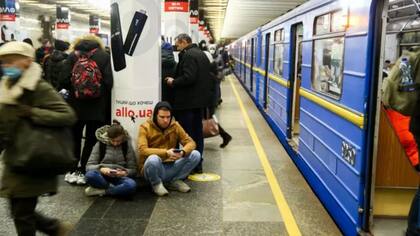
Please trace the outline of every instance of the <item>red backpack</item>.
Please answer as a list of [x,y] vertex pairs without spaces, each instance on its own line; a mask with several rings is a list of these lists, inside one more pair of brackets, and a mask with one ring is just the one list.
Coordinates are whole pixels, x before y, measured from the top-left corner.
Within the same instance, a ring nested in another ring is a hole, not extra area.
[[102,74],[99,69],[97,63],[91,59],[92,55],[98,50],[94,49],[87,53],[82,53],[79,51],[76,52],[77,60],[73,67],[71,80],[74,90],[75,98],[79,99],[83,99],[98,98],[101,94],[101,88]]

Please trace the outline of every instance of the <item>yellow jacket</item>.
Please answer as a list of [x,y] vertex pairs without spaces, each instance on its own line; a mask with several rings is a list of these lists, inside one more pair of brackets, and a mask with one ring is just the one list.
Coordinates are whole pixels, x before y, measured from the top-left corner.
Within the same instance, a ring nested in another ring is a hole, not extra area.
[[182,144],[186,157],[196,148],[196,144],[193,140],[184,130],[179,123],[173,118],[168,128],[163,131],[150,119],[145,122],[140,126],[138,138],[138,147],[139,155],[138,166],[141,173],[143,176],[143,170],[144,164],[146,160],[149,156],[154,154],[159,156],[164,163],[169,158],[166,151],[172,148],[177,148],[178,143]]

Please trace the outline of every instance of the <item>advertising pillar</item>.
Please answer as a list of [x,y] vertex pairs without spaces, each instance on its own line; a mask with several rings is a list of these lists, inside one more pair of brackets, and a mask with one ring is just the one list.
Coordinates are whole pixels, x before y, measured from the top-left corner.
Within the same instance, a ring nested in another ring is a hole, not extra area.
[[17,28],[18,30],[17,21],[17,13],[16,4],[15,0],[0,0],[0,27],[1,33],[0,42],[2,43],[4,42],[18,40],[17,37]]
[[165,0],[164,4],[164,8],[165,36],[169,38],[172,44],[174,44],[174,38],[181,33],[185,33],[190,34],[189,20],[190,16],[189,11],[189,0]]
[[101,26],[101,24],[100,19],[98,15],[89,15],[89,33],[94,34],[98,34],[100,30]]
[[68,41],[70,40],[70,12],[69,8],[60,6],[57,6],[56,9],[56,28],[55,26],[56,32],[56,38],[61,40]]
[[199,0],[190,0],[190,33],[193,43],[198,43],[199,41]]
[[160,70],[161,66],[160,49],[160,31],[161,21],[160,0],[111,0],[111,57],[114,80],[114,84],[112,94],[112,118],[118,120],[127,129],[135,144],[137,140],[138,130],[141,123],[152,117],[152,113],[154,106],[160,99],[160,83],[161,79]]

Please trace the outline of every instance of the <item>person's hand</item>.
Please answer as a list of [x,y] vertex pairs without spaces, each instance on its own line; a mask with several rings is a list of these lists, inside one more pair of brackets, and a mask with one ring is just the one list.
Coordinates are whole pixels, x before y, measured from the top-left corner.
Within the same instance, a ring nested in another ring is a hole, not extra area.
[[166,77],[165,80],[168,86],[172,87],[173,86],[174,78],[170,77]]
[[117,171],[107,167],[104,167],[100,168],[101,175],[102,174],[106,176],[112,177],[116,176]]
[[128,176],[128,174],[127,170],[121,169],[117,169],[117,173],[114,175],[117,177],[121,177],[119,178],[124,177]]
[[177,160],[181,158],[182,158],[183,152],[184,151],[178,152],[174,152],[174,151],[173,147],[172,149],[167,150],[167,154],[170,160],[176,161]]

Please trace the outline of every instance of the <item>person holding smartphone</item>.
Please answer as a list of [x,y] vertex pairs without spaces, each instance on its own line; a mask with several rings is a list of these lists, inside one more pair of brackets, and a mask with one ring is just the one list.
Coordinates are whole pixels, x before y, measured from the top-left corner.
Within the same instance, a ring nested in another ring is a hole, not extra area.
[[114,120],[114,122],[111,126],[107,125],[102,127],[96,131],[96,136],[98,140],[92,151],[86,167],[86,181],[89,186],[84,190],[87,196],[103,195],[120,196],[128,196],[134,194],[136,190],[136,183],[132,178],[136,177],[137,173],[137,168],[135,154],[128,135],[125,129],[120,124],[118,121]]
[[[192,189],[183,181],[190,173],[201,161],[201,156],[199,152],[195,150],[196,144],[177,121],[172,117],[172,108],[168,102],[160,102],[154,107],[153,118],[148,120],[140,126],[138,142],[138,150],[140,154],[139,159],[138,166],[141,173],[152,186],[155,193],[159,196],[169,195],[166,186],[168,189],[186,193]],[[182,148],[177,148],[179,144],[182,145]]]

